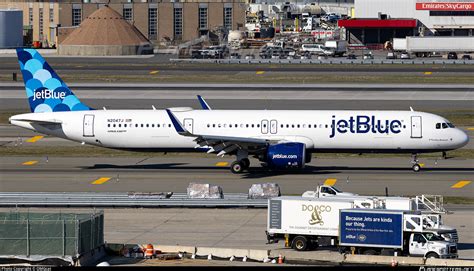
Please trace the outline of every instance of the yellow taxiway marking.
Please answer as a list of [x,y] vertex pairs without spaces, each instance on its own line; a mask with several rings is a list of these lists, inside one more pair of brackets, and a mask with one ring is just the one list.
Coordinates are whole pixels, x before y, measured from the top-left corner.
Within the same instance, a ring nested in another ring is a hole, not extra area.
[[467,128],[467,130],[469,130],[474,131],[474,127],[471,127]]
[[423,163],[419,163],[420,168],[421,167],[424,167],[426,165]]
[[466,180],[462,180],[451,186],[451,188],[462,188],[467,185],[471,183],[471,181]]
[[31,138],[30,137],[27,141],[26,139],[26,142],[33,143],[43,138],[45,136],[35,136]]
[[102,177],[92,182],[92,184],[102,184],[110,180],[112,178],[106,177]]
[[263,74],[266,72],[264,71],[256,71],[256,74],[259,75]]
[[337,180],[338,179],[333,178],[329,178],[325,180],[324,185],[332,186],[336,184]]
[[33,165],[38,163],[38,161],[37,160],[33,160],[31,161],[27,161],[21,164],[24,165]]
[[431,75],[433,73],[431,72],[424,72],[425,75]]
[[227,162],[219,162],[215,164],[216,166],[223,167],[228,166],[229,163]]
[[153,70],[155,71],[150,71],[149,74],[152,74],[150,75],[155,74],[159,73],[159,71],[157,70]]

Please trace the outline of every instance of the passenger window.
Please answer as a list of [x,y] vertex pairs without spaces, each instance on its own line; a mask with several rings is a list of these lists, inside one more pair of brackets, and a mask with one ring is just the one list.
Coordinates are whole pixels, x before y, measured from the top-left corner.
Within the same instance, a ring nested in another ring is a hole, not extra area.
[[155,125],[154,124],[150,125],[152,126],[153,129]]
[[210,128],[210,124],[207,124],[207,127]]
[[448,125],[446,123],[442,123],[442,128],[444,129],[448,128]]
[[127,124],[124,124],[125,129],[127,126]]
[[108,127],[110,127],[110,124],[108,124]]
[[260,124],[257,124],[257,128],[260,128]]
[[160,126],[160,124],[157,124],[158,129]]
[[300,124],[299,125],[298,123],[297,128],[300,128]]
[[289,128],[289,124],[288,125],[287,123],[286,128]]
[[325,128],[328,128],[328,125],[326,123]]
[[171,124],[168,124],[168,127],[171,128]]
[[229,124],[229,128],[232,128],[232,124]]
[[295,125],[293,124],[290,126],[293,128],[295,128]]
[[116,127],[116,124],[113,124],[113,127]]
[[441,124],[440,123],[436,123],[436,129],[440,129],[441,128]]
[[215,124],[213,124],[212,127],[215,128]]
[[246,124],[246,128],[249,128],[249,124]]
[[282,123],[280,127],[283,128],[284,126]]
[[251,126],[253,129],[255,125],[253,124]]
[[141,128],[145,127],[144,126],[144,124],[141,124]]

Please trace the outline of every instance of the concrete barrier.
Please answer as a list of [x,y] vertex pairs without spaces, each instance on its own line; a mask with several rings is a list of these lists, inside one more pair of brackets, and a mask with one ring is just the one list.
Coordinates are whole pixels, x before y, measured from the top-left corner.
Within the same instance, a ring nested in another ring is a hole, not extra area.
[[301,252],[293,250],[286,249],[282,250],[270,250],[270,258],[278,258],[281,254],[285,259],[286,261],[307,262],[329,262],[337,264],[341,264],[344,260],[344,256],[338,252],[332,251],[317,251],[319,250],[311,251],[307,251]]
[[227,248],[204,247],[203,247],[196,247],[196,255],[202,255],[200,256],[208,255],[212,255],[218,257],[225,258],[229,258],[233,256],[236,257],[246,257],[253,260],[262,261],[267,258],[269,254],[269,250],[257,250],[249,249]]
[[155,250],[159,250],[163,252],[169,252],[173,253],[184,252],[192,254],[195,254],[196,252],[196,247],[192,246],[183,246],[175,245],[177,246],[163,245],[153,245]]
[[424,264],[424,259],[421,257],[400,257],[390,256],[368,255],[355,255],[347,254],[343,262],[346,263],[364,263],[388,265],[391,265],[392,259],[395,259],[399,265],[414,265],[418,266]]
[[425,265],[430,266],[474,266],[474,260],[470,260],[450,259],[443,259],[429,258],[425,260]]

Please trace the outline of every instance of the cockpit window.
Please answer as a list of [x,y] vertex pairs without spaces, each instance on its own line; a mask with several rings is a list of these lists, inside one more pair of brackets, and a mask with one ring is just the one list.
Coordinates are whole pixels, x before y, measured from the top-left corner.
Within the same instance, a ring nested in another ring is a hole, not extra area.
[[448,122],[447,125],[451,128],[455,128],[455,126],[451,123]]
[[436,123],[436,129],[440,129],[441,127],[441,123]]
[[444,129],[448,128],[448,125],[446,123],[442,123],[442,128]]

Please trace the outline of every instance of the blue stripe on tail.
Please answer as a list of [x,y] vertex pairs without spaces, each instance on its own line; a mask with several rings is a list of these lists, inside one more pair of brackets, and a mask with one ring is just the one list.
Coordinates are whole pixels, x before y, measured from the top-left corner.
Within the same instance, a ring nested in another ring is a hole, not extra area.
[[35,49],[17,49],[17,55],[25,86],[26,92],[29,102],[31,112],[48,112],[71,111],[77,111],[92,110],[78,99],[44,59]]

